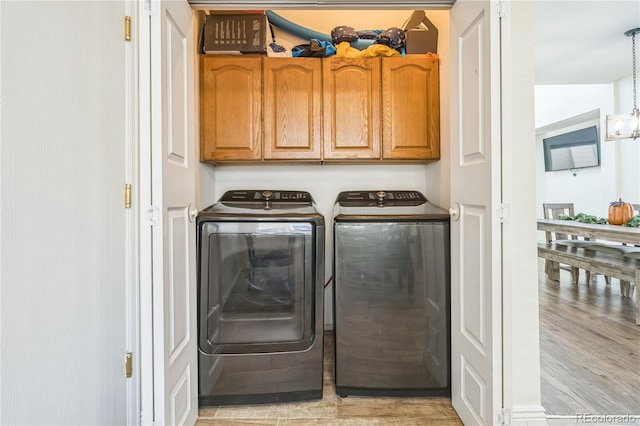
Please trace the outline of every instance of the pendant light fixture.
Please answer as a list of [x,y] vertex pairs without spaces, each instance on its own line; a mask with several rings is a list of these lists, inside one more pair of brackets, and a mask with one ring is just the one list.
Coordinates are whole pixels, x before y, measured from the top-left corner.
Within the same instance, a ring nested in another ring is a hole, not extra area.
[[624,35],[632,37],[632,43],[633,73],[632,77],[633,83],[633,111],[629,114],[606,115],[606,131],[605,140],[610,141],[630,138],[635,139],[640,137],[640,111],[637,106],[637,94],[636,79],[637,75],[636,68],[636,44],[635,40],[636,34],[640,34],[640,28],[635,28],[625,32]]

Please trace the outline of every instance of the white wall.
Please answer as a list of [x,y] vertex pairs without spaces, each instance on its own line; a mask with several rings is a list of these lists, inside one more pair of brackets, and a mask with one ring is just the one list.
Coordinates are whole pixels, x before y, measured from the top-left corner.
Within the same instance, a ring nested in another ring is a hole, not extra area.
[[616,142],[604,142],[604,117],[614,111],[613,94],[613,84],[601,84],[599,85],[552,85],[535,87],[535,127],[539,128],[596,109],[600,109],[601,117],[600,137],[601,159],[601,167],[577,170],[575,177],[571,171],[545,172],[542,141],[538,139],[536,150],[537,190],[536,201],[536,211],[539,217],[543,217],[542,204],[554,202],[573,202],[576,213],[581,212],[606,217],[609,203],[620,196],[616,187],[617,159]]
[[[373,189],[412,189],[420,191],[433,203],[447,209],[449,202],[449,96],[448,33],[448,11],[426,11],[429,18],[439,30],[438,51],[440,58],[441,132],[441,160],[431,164],[407,165],[311,165],[299,164],[293,165],[219,166],[201,165],[200,180],[201,193],[200,198],[201,208],[214,203],[227,189],[269,188],[303,190],[312,194],[325,217],[327,229],[325,278],[331,277],[332,242],[331,237],[331,212],[336,195],[342,190]],[[340,25],[348,25],[358,29],[384,29],[394,26],[401,26],[411,14],[410,10],[395,11],[391,10],[379,11],[305,11],[284,10],[274,11],[284,18],[304,27],[325,33]],[[276,41],[286,46],[304,42],[279,31],[276,34]],[[325,303],[325,324],[332,324],[332,303]],[[332,297],[332,286],[328,286],[324,299],[329,302]]]
[[533,2],[511,2],[509,17],[502,22],[502,109],[502,177],[503,201],[510,204],[509,221],[503,225],[502,287],[503,345],[503,405],[512,425],[546,425],[541,401],[537,266],[535,216],[535,201],[531,196],[536,187],[535,168],[531,160],[535,155],[534,120],[534,59],[528,52],[533,52]]
[[125,343],[125,210],[122,205],[125,168],[124,47],[122,25],[125,12],[124,2],[38,2],[2,1],[0,5],[1,63],[1,196],[1,304],[0,425],[77,424],[126,424],[124,363]]

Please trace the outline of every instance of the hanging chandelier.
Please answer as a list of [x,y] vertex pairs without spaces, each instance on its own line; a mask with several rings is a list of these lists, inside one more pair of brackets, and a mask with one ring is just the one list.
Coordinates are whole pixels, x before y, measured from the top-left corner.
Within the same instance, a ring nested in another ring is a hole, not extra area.
[[640,111],[637,106],[636,67],[636,49],[635,36],[640,33],[640,27],[626,31],[624,34],[632,37],[632,44],[633,72],[632,76],[633,84],[633,111],[629,114],[606,115],[606,131],[605,140],[610,141],[630,138],[635,139],[640,137]]

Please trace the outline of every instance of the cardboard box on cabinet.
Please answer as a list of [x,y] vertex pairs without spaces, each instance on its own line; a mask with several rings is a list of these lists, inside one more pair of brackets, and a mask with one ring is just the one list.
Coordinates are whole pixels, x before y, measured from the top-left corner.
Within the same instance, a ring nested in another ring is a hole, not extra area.
[[408,20],[404,23],[403,28],[405,31],[405,46],[407,54],[437,53],[438,31],[434,24],[427,18],[423,10],[415,10]]

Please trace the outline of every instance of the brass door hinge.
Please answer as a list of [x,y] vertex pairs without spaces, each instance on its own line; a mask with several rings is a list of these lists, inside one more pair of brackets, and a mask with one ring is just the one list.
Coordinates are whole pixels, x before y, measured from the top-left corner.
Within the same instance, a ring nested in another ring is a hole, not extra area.
[[124,193],[124,204],[125,208],[131,208],[131,198],[132,188],[131,184],[125,184]]
[[124,40],[127,41],[131,41],[131,17],[129,16],[125,16],[124,21]]
[[132,376],[132,355],[131,351],[126,353],[125,364],[125,377],[127,378],[131,378]]

